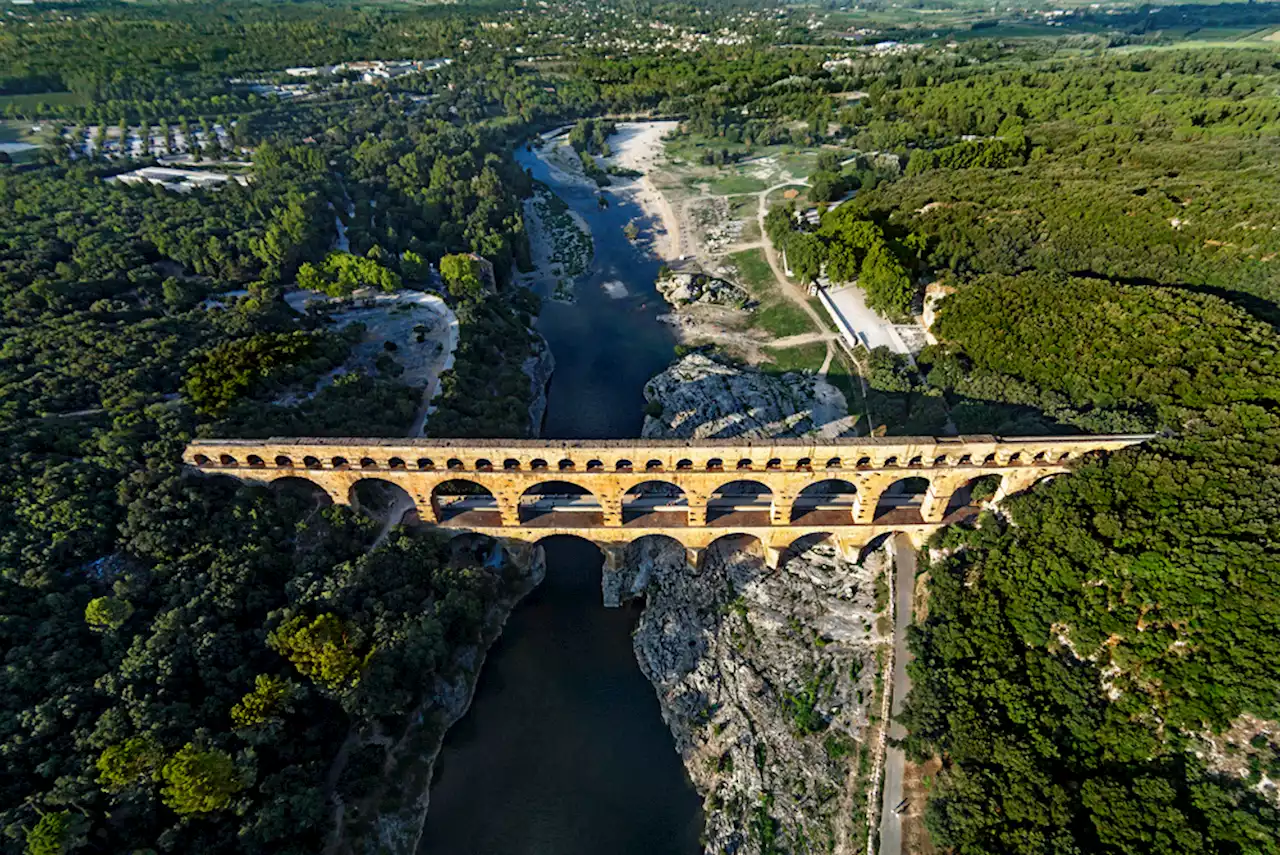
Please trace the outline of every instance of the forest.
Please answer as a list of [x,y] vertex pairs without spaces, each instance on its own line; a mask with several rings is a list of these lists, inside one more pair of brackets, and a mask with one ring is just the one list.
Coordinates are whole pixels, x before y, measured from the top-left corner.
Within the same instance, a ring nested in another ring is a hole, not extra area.
[[[705,30],[747,14],[736,4],[631,4],[548,23],[516,18],[506,3],[415,7],[226,3],[20,7],[25,25],[0,28],[0,101],[7,116],[73,125],[219,120],[252,155],[252,182],[183,194],[104,181],[139,164],[74,156],[67,144],[48,145],[33,163],[0,166],[0,728],[3,852],[316,852],[331,831],[335,800],[351,805],[350,835],[367,832],[378,808],[353,796],[375,790],[390,756],[369,734],[402,729],[431,679],[457,676],[456,652],[481,643],[517,580],[466,549],[456,553],[421,531],[394,529],[379,546],[376,522],[295,489],[269,490],[183,476],[178,452],[192,435],[404,435],[423,392],[400,381],[394,354],[317,390],[317,380],[348,361],[352,341],[282,300],[294,284],[340,297],[358,285],[439,292],[460,319],[460,343],[428,427],[436,436],[523,435],[531,393],[522,363],[539,352],[536,298],[510,281],[530,261],[521,205],[533,184],[510,155],[532,133],[569,123],[581,152],[605,151],[609,115],[679,116],[683,132],[716,140],[721,162],[773,144],[819,150],[812,200],[840,206],[809,226],[779,206],[765,229],[802,278],[858,279],[876,310],[898,319],[919,312],[925,286],[937,285],[937,343],[910,365],[888,353],[866,354],[868,398],[897,433],[1160,432],[1157,442],[1089,462],[968,526],[947,529],[930,552],[928,610],[916,633],[909,752],[942,761],[926,817],[936,844],[971,853],[1274,853],[1280,818],[1260,783],[1277,769],[1280,492],[1278,143],[1277,53],[1254,49],[1108,52],[1109,37],[1067,44],[977,38],[889,56],[853,51],[829,68],[796,13],[743,25],[744,44],[612,53],[583,46],[607,15],[635,15],[637,45],[654,17]],[[348,80],[291,102],[256,94],[230,78],[276,79],[288,65],[399,56],[455,58],[452,66],[378,86]],[[473,274],[471,253],[493,265],[492,288]],[[1124,17],[1127,41],[1147,39],[1137,18]],[[427,740],[444,726],[427,708]]]

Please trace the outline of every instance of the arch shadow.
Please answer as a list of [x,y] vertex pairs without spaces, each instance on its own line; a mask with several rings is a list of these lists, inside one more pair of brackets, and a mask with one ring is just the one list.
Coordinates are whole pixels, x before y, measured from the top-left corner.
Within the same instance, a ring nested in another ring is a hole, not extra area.
[[921,509],[930,485],[929,478],[914,476],[900,479],[892,483],[879,495],[873,521],[877,525],[915,525],[924,524]]
[[650,480],[633,486],[622,496],[622,525],[652,526],[659,527],[686,526],[688,522],[688,499],[683,489],[671,482],[660,480]]
[[268,483],[268,487],[271,492],[285,498],[297,501],[304,504],[310,503],[318,507],[326,507],[333,504],[332,497],[326,490],[313,480],[300,476],[288,476],[275,479]]
[[410,523],[419,521],[417,511],[416,502],[404,488],[397,484],[380,478],[369,477],[358,480],[351,485],[348,491],[348,501],[351,507],[382,523]]
[[588,489],[572,482],[561,480],[553,480],[530,486],[519,498],[519,518],[522,525],[557,528],[573,528],[603,525],[603,508],[598,498]]
[[793,524],[821,526],[835,526],[852,525],[854,521],[854,510],[859,495],[854,483],[841,479],[827,479],[807,486],[798,494],[791,511],[790,520]]
[[730,481],[717,487],[708,499],[707,510],[707,525],[717,527],[750,527],[770,525],[773,496],[772,490],[761,482],[747,479]]
[[975,517],[981,512],[983,503],[994,497],[1000,488],[1003,475],[990,474],[976,477],[963,484],[952,493],[945,510],[943,520],[943,524],[953,524]]
[[500,526],[502,522],[497,500],[489,489],[474,481],[459,478],[441,482],[434,487],[431,494],[431,508],[436,520],[441,523],[446,522],[457,525],[470,525],[478,527]]

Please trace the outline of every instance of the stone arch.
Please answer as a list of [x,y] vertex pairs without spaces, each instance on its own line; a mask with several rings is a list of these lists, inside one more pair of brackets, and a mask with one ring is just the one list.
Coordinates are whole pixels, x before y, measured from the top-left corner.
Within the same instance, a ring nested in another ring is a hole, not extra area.
[[238,466],[238,462],[235,457],[224,453],[219,456],[220,465],[225,466]]
[[363,457],[360,461],[359,467],[364,470],[370,470],[378,468],[377,462],[372,458],[368,457]]
[[405,461],[399,457],[393,457],[388,460],[388,468],[392,469],[403,470],[407,468]]
[[753,469],[753,460],[748,458],[743,458],[738,461],[735,468],[740,471],[749,471]]
[[475,461],[474,469],[477,471],[481,471],[485,472],[492,471],[494,467],[491,461],[483,458],[480,458]]
[[536,471],[545,471],[548,467],[546,459],[536,458],[530,461],[530,469]]
[[907,525],[923,523],[921,509],[930,487],[929,479],[920,475],[899,479],[886,487],[877,497],[877,503],[873,519],[874,524],[898,524]]
[[702,551],[697,570],[701,571],[706,565],[708,561],[717,561],[723,563],[732,559],[735,555],[745,553],[759,556],[762,562],[767,559],[767,551],[765,546],[757,535],[740,532],[730,532],[713,539]]
[[772,502],[774,497],[771,489],[761,481],[743,479],[730,481],[720,485],[712,492],[707,505],[707,525],[712,526],[769,526]]
[[348,503],[354,508],[381,522],[399,523],[412,512],[416,512],[416,504],[412,497],[402,486],[391,481],[374,477],[366,477],[353,482],[348,489]]
[[798,471],[808,471],[812,469],[812,460],[808,457],[803,457],[798,459],[795,465],[795,469]]
[[566,458],[560,460],[557,465],[558,471],[572,471],[577,467],[573,460]]
[[724,467],[723,459],[719,458],[709,458],[706,464],[706,469],[709,471],[722,471]]
[[797,494],[790,515],[790,522],[794,524],[813,525],[854,525],[854,510],[858,497],[857,486],[846,480],[833,478],[824,480],[808,485]]
[[680,541],[668,535],[652,534],[637,538],[626,545],[624,567],[635,571],[633,577],[621,579],[622,585],[621,596],[626,599],[641,595],[647,586],[654,571],[688,572],[697,569],[697,557],[701,551],[687,549]]
[[461,471],[465,469],[463,461],[457,458],[451,458],[446,461],[446,469],[452,471]]
[[546,558],[546,575],[540,587],[572,590],[582,592],[594,592],[595,596],[601,596],[603,579],[608,561],[608,551],[599,544],[586,537],[574,534],[552,533],[535,541],[535,547],[542,550]]
[[274,479],[268,485],[271,492],[289,496],[305,501],[313,501],[316,507],[325,507],[333,504],[333,496],[322,486],[317,482],[303,476],[293,475]]
[[303,462],[304,467],[308,469],[319,469],[323,468],[321,460],[314,456],[309,455],[304,457]]
[[627,472],[632,471],[633,465],[632,461],[625,459],[619,459],[615,465],[615,470],[621,472]]
[[645,464],[645,471],[652,472],[663,471],[664,467],[663,461],[655,458],[647,460]]
[[953,491],[944,512],[943,522],[948,524],[958,522],[976,515],[981,509],[982,503],[991,499],[997,494],[1001,486],[1002,476],[994,473],[971,478]]
[[634,523],[643,526],[687,526],[688,514],[688,498],[684,490],[672,482],[663,480],[651,480],[634,485],[623,494],[621,501],[622,525]]
[[292,459],[285,455],[277,455],[274,460],[274,463],[277,468],[293,468],[293,463]]
[[771,458],[766,463],[766,470],[778,470],[782,468],[782,460],[779,458]]
[[350,468],[346,457],[336,456],[331,459],[331,465],[333,469],[345,469]]
[[838,555],[840,551],[834,532],[827,532],[812,532],[798,536],[782,551],[780,563],[784,564],[792,558],[803,554],[816,547],[825,545],[835,550]]
[[691,459],[681,459],[677,461],[675,469],[678,471],[688,471],[693,469],[693,463]]
[[506,471],[517,471],[521,468],[519,460],[514,458],[506,458],[503,463],[503,469]]
[[602,460],[596,459],[590,459],[585,466],[587,472],[600,472],[604,470],[604,464]]
[[453,478],[439,483],[432,489],[430,500],[433,517],[437,522],[480,527],[502,525],[502,520],[497,500],[488,488],[476,481],[464,478]]
[[210,458],[203,454],[196,454],[193,459],[194,464],[199,467],[203,467],[209,465],[211,462]]
[[551,480],[533,485],[524,491],[519,500],[519,520],[522,525],[567,528],[603,525],[603,507],[598,497],[589,489],[579,484],[565,480]]
[[824,465],[824,469],[840,469],[842,465],[842,459],[839,457],[833,457],[828,459]]
[[905,532],[893,530],[879,534],[861,547],[857,557],[858,564],[863,564],[876,553],[890,545],[896,538],[910,539]]

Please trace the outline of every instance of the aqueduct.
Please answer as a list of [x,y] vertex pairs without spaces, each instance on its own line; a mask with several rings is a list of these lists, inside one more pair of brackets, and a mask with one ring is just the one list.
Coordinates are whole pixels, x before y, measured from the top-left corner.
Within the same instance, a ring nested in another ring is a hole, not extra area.
[[889,533],[905,533],[918,547],[935,528],[974,513],[982,500],[998,501],[1068,469],[1073,462],[1091,453],[1115,450],[1148,440],[1150,435],[1077,436],[1013,438],[977,436],[747,440],[484,440],[297,438],[194,440],[185,451],[184,461],[202,472],[264,482],[304,478],[336,503],[358,504],[361,488],[380,483],[412,504],[420,521],[451,531],[484,534],[506,542],[534,543],[553,534],[576,534],[600,545],[608,565],[617,566],[628,543],[650,535],[664,535],[684,544],[695,567],[699,552],[727,534],[758,537],[771,565],[795,540],[829,534],[846,555]]

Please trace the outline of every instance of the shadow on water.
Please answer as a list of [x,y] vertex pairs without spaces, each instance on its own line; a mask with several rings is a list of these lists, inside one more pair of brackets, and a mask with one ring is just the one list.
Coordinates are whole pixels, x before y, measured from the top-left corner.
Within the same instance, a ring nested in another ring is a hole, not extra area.
[[601,554],[594,545],[577,537],[557,536],[545,540],[548,577],[513,614],[482,671],[473,708],[448,735],[437,774],[420,855],[676,855],[697,852],[702,823],[698,802],[661,716],[657,697],[636,663],[631,638],[639,608],[606,609],[601,606]]

